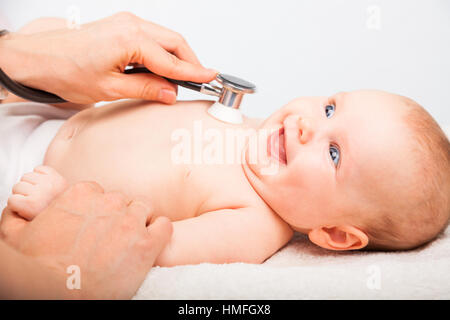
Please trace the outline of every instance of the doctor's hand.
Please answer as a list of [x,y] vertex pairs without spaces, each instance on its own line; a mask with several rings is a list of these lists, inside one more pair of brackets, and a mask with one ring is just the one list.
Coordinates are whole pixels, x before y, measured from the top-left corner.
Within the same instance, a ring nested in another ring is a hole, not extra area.
[[[125,98],[133,98],[154,100],[169,104],[176,102],[177,87],[161,77],[198,82],[211,82],[215,77],[217,72],[203,67],[190,47],[181,35],[164,27],[144,20],[130,13],[123,12],[98,21],[77,26],[73,28],[63,27],[59,29],[29,34],[12,33],[0,39],[0,68],[12,79],[24,85],[53,93],[73,103],[86,104],[102,101],[110,101]],[[147,74],[123,74],[125,67],[130,64],[143,65],[157,75]]]
[[[172,225],[166,217],[160,217],[150,224],[152,213],[149,204],[137,200],[129,202],[119,193],[105,193],[98,184],[85,182],[74,185],[51,203],[49,207],[31,221],[25,220],[6,208],[1,221],[0,232],[2,239],[24,255],[33,258],[36,266],[42,266],[43,272],[33,267],[24,275],[29,292],[20,291],[18,297],[44,298],[121,299],[130,298],[135,294],[160,252],[166,245],[172,234]],[[29,274],[37,270],[35,276]]]

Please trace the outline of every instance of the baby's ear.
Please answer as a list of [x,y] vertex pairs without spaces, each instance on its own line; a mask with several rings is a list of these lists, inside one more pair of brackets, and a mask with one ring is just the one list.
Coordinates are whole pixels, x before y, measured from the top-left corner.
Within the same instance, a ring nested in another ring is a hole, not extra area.
[[355,227],[351,226],[335,226],[331,227],[322,227],[316,228],[311,230],[308,234],[310,241],[323,248],[334,250],[353,250],[360,249],[366,247],[369,241],[367,234],[359,229]]

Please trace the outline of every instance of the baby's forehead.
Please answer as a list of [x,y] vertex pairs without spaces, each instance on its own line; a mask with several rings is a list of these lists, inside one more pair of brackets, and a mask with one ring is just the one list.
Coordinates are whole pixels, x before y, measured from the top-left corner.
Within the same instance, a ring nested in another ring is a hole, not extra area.
[[397,115],[404,110],[403,106],[405,105],[405,98],[401,96],[378,90],[355,90],[357,91],[343,92],[339,92],[331,98],[344,109],[351,111],[364,111],[364,114],[374,115],[378,114],[382,114],[385,116],[392,116]]
[[350,134],[355,138],[355,140],[359,138],[361,144],[368,144],[375,145],[381,149],[388,149],[401,146],[407,137],[407,127],[404,118],[404,108],[402,108],[400,99],[392,95],[379,94],[376,92],[361,93],[357,92],[346,95],[337,104],[336,119],[339,115],[339,111],[341,111],[342,129],[351,130]]
[[344,93],[336,96],[336,121],[345,141],[342,152],[342,158],[344,162],[347,155],[351,160],[351,164],[356,168],[363,168],[368,175],[392,175],[408,160],[405,156],[411,147],[408,129],[403,114],[400,97],[373,90]]
[[404,139],[407,132],[407,127],[404,116],[405,112],[404,103],[400,97],[382,92],[372,91],[365,91],[361,92],[351,92],[343,94],[339,94],[334,97],[336,106],[335,119],[339,124],[341,129],[347,131],[353,135],[357,134],[362,139],[368,139],[367,134],[371,137],[375,137],[379,140],[385,140],[387,145],[393,136]]

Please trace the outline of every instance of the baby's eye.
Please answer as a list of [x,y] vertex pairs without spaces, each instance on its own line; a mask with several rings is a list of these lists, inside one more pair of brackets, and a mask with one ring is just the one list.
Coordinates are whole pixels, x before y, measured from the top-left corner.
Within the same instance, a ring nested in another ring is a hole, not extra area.
[[338,148],[334,146],[330,146],[329,152],[332,159],[336,167],[339,163],[340,156],[340,152]]
[[325,109],[326,117],[329,118],[334,115],[335,110],[335,106],[331,104],[330,105],[326,105]]

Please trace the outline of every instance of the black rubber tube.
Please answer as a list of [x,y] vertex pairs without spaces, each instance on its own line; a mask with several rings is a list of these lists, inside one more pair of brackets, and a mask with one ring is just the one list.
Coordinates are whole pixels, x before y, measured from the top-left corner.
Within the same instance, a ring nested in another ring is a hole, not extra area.
[[[0,69],[0,84],[4,87],[10,92],[24,99],[37,102],[44,103],[62,103],[67,101],[60,97],[56,95],[42,90],[36,89],[22,85],[17,82],[13,80]],[[203,84],[194,82],[176,80],[168,78],[162,77],[170,82],[195,91],[200,91]],[[145,73],[154,73],[145,68],[138,68],[127,69],[123,72],[126,74]]]
[[16,82],[10,78],[4,73],[2,69],[0,69],[0,84],[10,92],[24,99],[37,102],[46,103],[62,103],[67,101],[56,95],[48,92],[37,89],[34,89],[20,84]]
[[[61,103],[66,101],[58,96],[51,93],[21,85],[13,80],[0,69],[0,84],[6,89],[10,92],[18,96],[27,100],[44,103]],[[0,37],[9,34],[9,30],[4,29],[0,31]]]
[[[170,82],[181,86],[195,91],[199,91],[200,92],[202,85],[202,83],[198,83],[189,81],[184,81],[163,77],[165,79]],[[155,74],[154,73],[146,68],[142,67],[135,67],[137,68],[127,69],[123,72],[126,74],[145,73]]]

